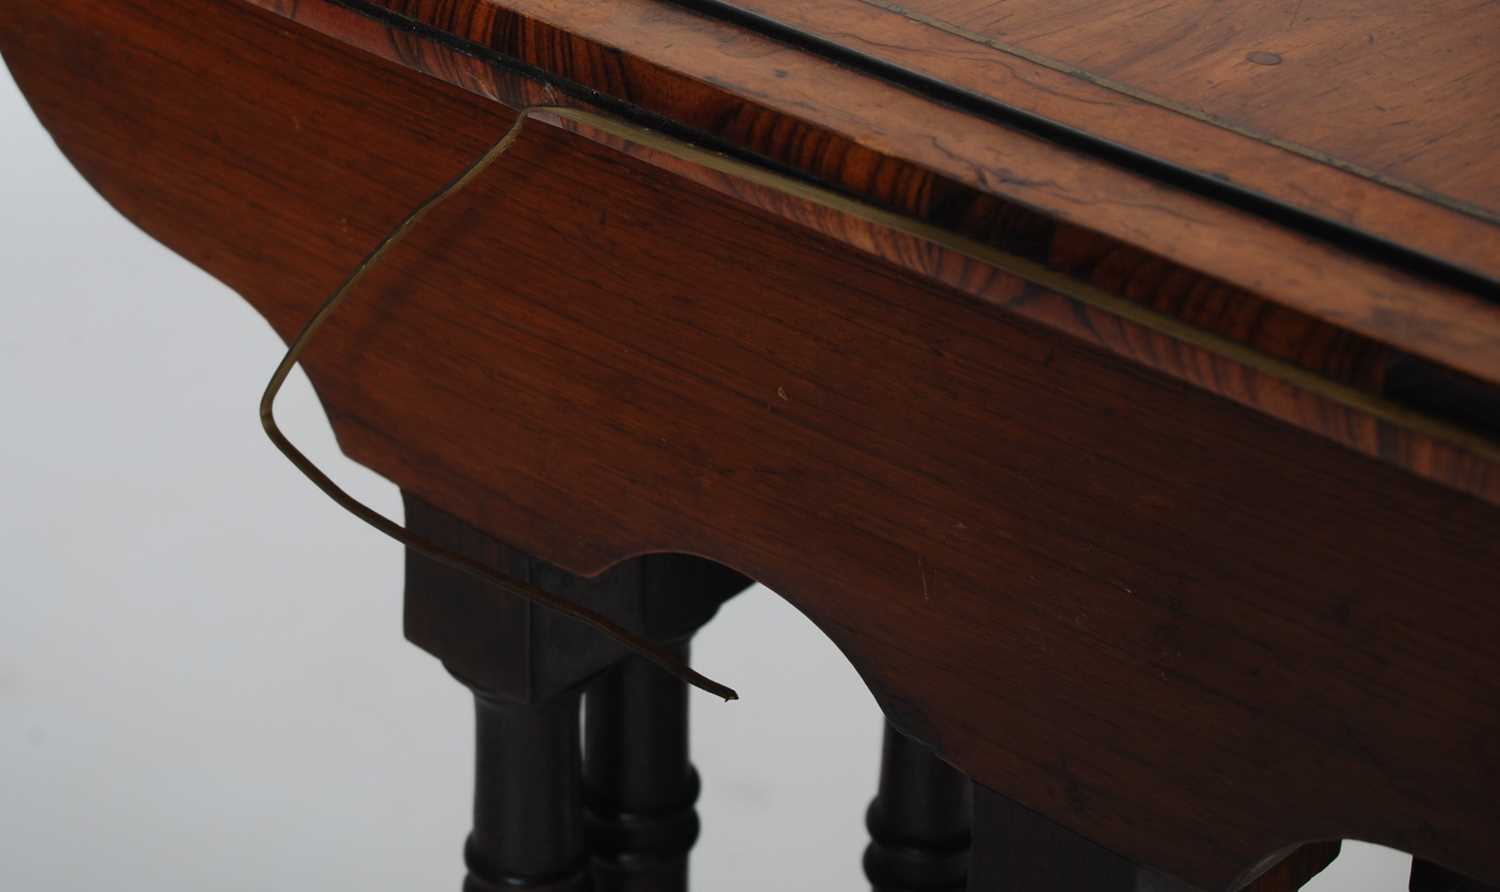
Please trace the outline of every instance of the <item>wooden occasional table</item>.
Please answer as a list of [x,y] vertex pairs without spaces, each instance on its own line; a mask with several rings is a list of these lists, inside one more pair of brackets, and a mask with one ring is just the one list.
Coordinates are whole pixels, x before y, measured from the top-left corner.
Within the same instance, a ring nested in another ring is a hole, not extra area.
[[[0,53],[66,155],[125,216],[241,293],[288,339],[383,235],[526,116],[511,150],[430,215],[362,281],[303,358],[345,452],[402,486],[413,532],[599,614],[683,658],[692,632],[753,577],[793,601],[845,652],[890,720],[865,869],[878,889],[1293,889],[1330,860],[1340,838],[1366,838],[1414,853],[1413,889],[1482,888],[1500,881],[1500,42],[1496,3],[990,0],[10,0],[0,6]],[[697,823],[683,684],[612,639],[412,551],[408,563],[406,633],[476,692],[480,748],[466,889],[682,889]]]

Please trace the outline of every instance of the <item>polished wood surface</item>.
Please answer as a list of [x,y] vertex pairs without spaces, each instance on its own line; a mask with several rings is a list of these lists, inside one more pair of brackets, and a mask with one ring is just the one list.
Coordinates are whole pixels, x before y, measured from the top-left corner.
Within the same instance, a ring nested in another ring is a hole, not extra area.
[[1333,3],[1185,0],[1166,3],[1137,0],[1021,0],[907,0],[906,9],[995,44],[1034,54],[1047,65],[1065,68],[1086,79],[1278,145],[1451,206],[1462,206],[1491,223],[1500,222],[1500,168],[1489,162],[1500,128],[1500,5],[1462,0],[1345,0]]
[[[806,29],[839,45],[1003,103],[1013,103],[1219,180],[1238,183],[1327,218],[1354,223],[1403,243],[1430,238],[1479,238],[1488,249],[1426,242],[1430,250],[1494,275],[1500,256],[1495,249],[1500,212],[1500,167],[1492,159],[1500,129],[1500,7],[1460,0],[1347,0],[1337,3],[1183,0],[1005,0],[839,0],[809,4],[794,0],[733,0],[728,4]],[[1400,192],[1456,212],[1444,218],[1447,233],[1415,233],[1399,213],[1411,204]]]
[[[933,174],[905,160],[880,156],[759,103],[795,82],[814,77],[840,96],[840,108],[870,102],[870,116],[903,106],[914,120],[941,120],[942,107],[913,105],[909,93],[794,54],[749,32],[720,35],[706,23],[666,7],[638,14],[602,3],[565,33],[507,8],[456,6],[443,12],[416,2],[401,5],[401,19],[385,19],[315,0],[277,6],[321,32],[512,106],[576,101],[566,92],[573,78],[601,91],[585,98],[629,96],[632,108],[649,108],[765,157],[1064,274],[1064,284],[1098,290],[1113,300],[1143,305],[1168,325],[1185,325],[1187,338],[1137,321],[1031,285],[1019,293],[998,288],[988,272],[925,241],[895,240],[841,214],[809,213],[779,195],[708,177],[709,184],[868,251],[1183,379],[1427,476],[1494,500],[1500,487],[1489,450],[1457,446],[1448,438],[1415,434],[1411,423],[1384,424],[1363,408],[1253,368],[1193,339],[1194,332],[1231,342],[1334,383],[1382,397],[1457,391],[1465,395],[1437,400],[1442,406],[1466,405],[1460,426],[1491,431],[1500,401],[1493,387],[1446,370],[1500,364],[1500,344],[1485,346],[1500,318],[1500,307],[1476,295],[1453,304],[1387,269],[1371,270],[1376,291],[1332,303],[1324,320],[1091,230],[1058,221]],[[1089,208],[1091,219],[1116,201],[1132,215],[1132,228],[1153,233],[1156,248],[1178,244],[1175,224],[1188,223],[1185,237],[1223,242],[1201,260],[1217,260],[1251,236],[1244,216],[1213,221],[1196,210],[1153,220],[1159,202],[1183,198],[1171,189],[1144,201],[1129,197],[1139,183],[1112,166],[1099,169],[1113,179],[1103,192],[1076,193],[1067,204]],[[766,80],[735,92],[737,82],[712,91],[657,62],[641,62],[593,39],[618,42],[640,34],[644,53],[666,29],[673,35],[668,50],[696,47],[694,54],[666,56],[687,66],[715,64],[714,84],[744,66],[744,77]],[[1297,300],[1319,302],[1348,282],[1347,253],[1320,256],[1315,269],[1338,274],[1294,291]],[[1294,238],[1260,261],[1256,276],[1281,288],[1299,280],[1290,258],[1309,241]],[[986,133],[1015,151],[1017,134],[955,115],[960,134]],[[569,80],[544,84],[506,68],[512,58],[558,71]],[[1054,175],[1071,160],[1051,146],[1030,162]],[[1430,232],[1433,224],[1407,208],[1403,217],[1411,233]],[[452,42],[461,36],[504,51],[486,60],[478,46]],[[703,181],[702,166],[676,164],[674,172]],[[795,111],[822,110],[813,97],[801,93]],[[918,140],[904,147],[923,159],[931,141]],[[1007,175],[980,184],[993,192],[1011,178]],[[1404,406],[1428,415],[1435,406],[1426,401]],[[579,8],[567,6],[545,12],[565,18]],[[660,165],[660,156],[616,145]],[[1382,331],[1385,341],[1357,333],[1369,327]],[[1424,367],[1408,350],[1439,360]],[[803,79],[773,75],[811,68]]]
[[[1482,418],[1441,428],[1326,388],[1328,381],[1383,401],[1406,349],[1482,384],[1499,369],[1494,309],[1480,289],[1379,260],[969,116],[725,22],[661,4],[601,2],[549,8],[550,27],[524,17],[543,5],[403,4],[406,24],[378,18],[370,6],[279,2],[273,12],[230,0],[107,4],[65,0],[0,8],[0,52],[70,160],[129,218],[236,289],[287,336],[393,222],[501,136],[521,104],[587,102],[649,117],[794,178],[810,178],[1039,265],[1027,268],[910,233],[579,126],[532,123],[510,154],[395,252],[308,354],[308,369],[345,452],[483,533],[583,575],[653,550],[704,555],[765,582],[804,610],[853,661],[898,727],[932,744],[968,776],[1113,854],[1208,890],[1237,888],[1295,844],[1345,835],[1384,842],[1486,880],[1500,877],[1494,792],[1500,787],[1496,479]],[[799,105],[775,83],[807,90],[812,76],[848,106]],[[948,127],[975,157],[935,157],[926,134]],[[1264,354],[1316,373],[1308,379],[1270,373]],[[509,64],[456,37],[515,53]],[[1204,331],[1252,351],[1226,354]],[[513,62],[555,66],[545,78]]]
[[[1500,468],[1492,447],[1431,430],[1431,416],[1491,441],[1499,402],[1493,389],[1330,322],[1320,321],[1154,255],[931,178],[921,170],[881,161],[880,168],[894,173],[871,180],[861,172],[872,159],[857,148],[830,153],[780,125],[750,130],[756,148],[784,160],[821,159],[819,171],[837,176],[842,184],[863,180],[887,199],[917,196],[934,219],[983,244],[1055,270],[1064,278],[1052,287],[992,273],[989,267],[920,239],[902,238],[844,214],[830,214],[742,182],[617,142],[615,146],[864,250],[1157,369],[1364,452],[1493,501],[1500,500]],[[322,32],[514,106],[573,101],[562,89],[455,49],[436,37],[317,0],[279,6]],[[671,109],[721,132],[743,128],[734,97],[695,95],[658,70],[629,71],[630,80],[614,88],[648,100],[654,91],[679,103]],[[1500,362],[1500,348],[1453,353],[1443,345],[1451,334],[1482,344],[1494,309],[1475,302],[1477,314],[1449,322],[1401,320],[1384,297],[1368,318],[1403,329],[1436,355]],[[521,28],[518,47],[567,67],[570,75],[613,70],[618,57],[575,43],[556,47],[546,33]],[[71,21],[81,14],[62,7],[28,26],[28,39],[39,70],[80,49]],[[137,123],[111,118],[115,133],[99,133],[96,122],[67,120],[59,107],[54,127],[87,127],[90,139],[132,140]],[[1146,311],[1153,318],[1144,320],[1070,296],[1078,287]],[[77,97],[41,75],[34,103],[67,105]],[[163,22],[167,37],[149,28],[140,41],[192,41],[190,29]],[[98,10],[88,13],[121,28],[136,28],[128,5],[111,20]],[[205,57],[236,52],[205,39],[197,51]],[[1246,357],[1203,342],[1199,335],[1249,349]],[[202,0],[182,3],[172,17],[190,21]],[[1302,371],[1337,388],[1332,391],[1295,379]],[[273,131],[253,134],[256,141],[298,138]],[[1268,374],[1260,357],[1290,367]],[[158,169],[172,177],[178,168],[169,162]],[[272,112],[271,128],[287,119]],[[626,68],[602,79],[620,81]],[[148,93],[158,86],[139,82],[139,89]],[[306,99],[284,99],[287,109]],[[174,126],[192,126],[186,116]]]
[[[1143,173],[1044,135],[1009,125],[703,13],[704,3],[679,4],[648,0],[603,0],[583,5],[564,0],[360,0],[335,6],[316,0],[262,2],[371,52],[393,53],[405,63],[481,93],[490,89],[495,75],[479,63],[485,49],[564,79],[546,99],[553,102],[571,83],[691,127],[881,204],[940,222],[973,210],[980,220],[995,221],[993,208],[972,208],[972,194],[1002,199],[1107,240],[1107,246],[1129,245],[1309,316],[1491,381],[1500,381],[1499,230],[1430,202],[1379,186],[1380,201],[1360,192],[1369,181],[1313,161],[1299,192],[1327,181],[1335,191],[1356,190],[1351,212],[1373,208],[1386,228],[1360,223],[1360,229],[1398,235],[1400,243],[1484,273],[1482,280],[1452,279],[1395,257],[1392,248],[1360,243],[1355,249]],[[1296,154],[1278,152],[1270,159],[1254,153],[1234,168],[1282,179],[1300,167]],[[374,28],[368,15],[349,15],[351,9],[393,16],[394,32]],[[1110,119],[1137,121],[1144,112],[1130,105],[1107,110]],[[1236,136],[1220,156],[1264,144]],[[917,43],[922,58],[942,54]],[[1044,93],[1063,89],[1047,82]]]

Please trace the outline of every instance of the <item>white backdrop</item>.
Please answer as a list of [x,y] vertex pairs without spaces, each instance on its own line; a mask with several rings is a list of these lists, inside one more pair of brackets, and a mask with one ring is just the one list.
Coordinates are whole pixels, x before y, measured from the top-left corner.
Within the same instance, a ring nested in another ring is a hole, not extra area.
[[[473,732],[467,695],[428,657],[402,640],[400,628],[401,549],[342,513],[301,478],[263,438],[255,410],[261,387],[284,348],[260,317],[228,290],[142,234],[107,206],[61,157],[6,74],[0,74],[0,578],[0,889],[20,892],[117,890],[457,890],[468,805]],[[694,887],[707,892],[778,889],[859,890],[864,808],[875,787],[880,725],[877,708],[855,674],[816,629],[778,597],[760,587],[732,602],[694,645],[700,668],[739,687],[744,699],[733,705],[694,695],[694,756],[704,779],[704,834],[694,856]],[[336,478],[379,509],[400,516],[395,487],[343,459],[300,371],[279,403],[284,426]],[[1406,860],[1395,852],[1357,844],[1309,888],[1313,892],[1394,892],[1405,887]]]

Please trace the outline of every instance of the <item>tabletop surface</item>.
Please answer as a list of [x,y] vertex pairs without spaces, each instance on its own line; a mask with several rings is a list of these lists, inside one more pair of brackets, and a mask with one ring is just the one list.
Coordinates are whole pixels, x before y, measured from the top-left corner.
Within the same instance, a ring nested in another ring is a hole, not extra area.
[[[1251,190],[1282,203],[1405,244],[1422,238],[1395,219],[1379,219],[1369,205],[1390,201],[1389,190],[1416,196],[1454,212],[1449,224],[1487,242],[1484,253],[1467,254],[1431,240],[1420,249],[1491,276],[1500,271],[1494,225],[1500,221],[1500,166],[1492,149],[1500,131],[1500,4],[1442,0],[1344,0],[1334,3],[1185,0],[906,0],[898,5],[887,0],[736,0],[697,5],[752,14],[835,45],[877,65],[890,65],[1000,106],[1021,109],[1152,158]],[[1293,166],[1300,159],[1322,166]]]

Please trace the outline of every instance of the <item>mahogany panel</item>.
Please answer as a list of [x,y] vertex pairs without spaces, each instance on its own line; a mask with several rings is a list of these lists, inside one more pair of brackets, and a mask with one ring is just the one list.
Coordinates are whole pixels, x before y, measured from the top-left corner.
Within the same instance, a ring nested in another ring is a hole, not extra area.
[[[368,282],[309,355],[309,370],[347,453],[464,521],[574,572],[593,573],[639,552],[678,551],[711,557],[764,581],[802,608],[855,663],[891,715],[981,782],[1109,848],[1209,889],[1233,888],[1266,855],[1303,840],[1351,836],[1392,844],[1484,879],[1500,877],[1494,797],[1500,786],[1500,606],[1494,598],[1500,539],[1498,510],[1177,383],[572,134],[535,127],[469,193],[438,211]],[[72,160],[130,217],[238,290],[284,333],[296,325],[383,231],[507,127],[504,110],[233,3],[189,22],[140,3],[10,5],[0,16],[0,48]]]
[[[1482,384],[1424,368],[1409,355],[1288,308],[1269,303],[1240,288],[1073,226],[1061,225],[1023,207],[968,190],[957,183],[883,161],[880,196],[957,234],[1056,271],[1075,286],[1016,289],[957,251],[883,230],[847,213],[835,212],[606,136],[611,145],[896,263],[1257,409],[1428,477],[1493,500],[1500,498],[1500,481],[1492,444],[1420,433],[1422,419],[1383,417],[1364,403],[1359,391],[1381,403],[1389,395],[1417,398],[1405,408],[1426,412],[1433,408],[1477,433],[1493,435],[1494,397]],[[303,0],[290,11],[297,20],[362,48],[513,106],[578,102],[560,89],[445,43],[436,31],[403,28],[321,0]],[[663,100],[696,124],[744,119],[732,96],[685,91],[657,70],[634,64],[620,68],[620,58],[576,40],[526,29],[522,49],[549,64],[587,73],[610,72],[604,80],[644,101]],[[839,159],[839,167],[826,170],[851,182],[864,178],[867,162],[856,150],[831,152],[821,140],[810,141],[779,125],[756,128],[756,145],[783,161],[806,161],[808,145],[824,146],[809,157]],[[1246,345],[1252,353],[1355,389],[1352,400],[1282,373],[1268,374],[1253,359],[1235,359],[1191,336],[1194,328],[1215,339]],[[1186,324],[1189,334],[1171,334],[1067,295],[1080,286]],[[509,34],[496,19],[484,27]],[[903,204],[915,195],[918,206]]]
[[[1404,356],[1218,283],[1163,264],[1158,259],[1116,249],[1096,254],[1098,245],[1072,231],[1032,229],[1029,236],[1046,246],[1040,255],[1082,277],[1104,293],[1161,315],[1136,318],[1119,315],[1126,309],[1089,301],[1055,282],[1053,288],[995,272],[1007,270],[921,238],[702,165],[566,118],[556,122],[603,144],[901,267],[1158,371],[1417,474],[1500,505],[1500,467],[1493,438],[1500,435],[1500,400],[1477,382],[1456,379]],[[1431,409],[1468,427],[1432,426]],[[1193,328],[1173,331],[1163,317],[1179,319]],[[1236,341],[1255,348],[1247,354],[1225,346]],[[1318,373],[1313,380],[1297,376],[1298,368]],[[1410,396],[1407,404],[1380,398]]]

